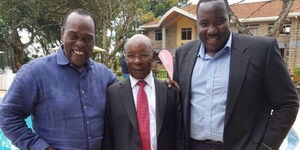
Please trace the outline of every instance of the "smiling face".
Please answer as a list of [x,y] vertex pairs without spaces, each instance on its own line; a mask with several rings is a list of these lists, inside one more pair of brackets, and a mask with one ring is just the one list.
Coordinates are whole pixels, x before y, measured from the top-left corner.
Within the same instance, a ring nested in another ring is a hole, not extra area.
[[[146,44],[142,39],[148,40],[151,40],[147,38],[139,35],[134,37],[136,38],[129,41],[125,49],[125,59],[130,75],[137,79],[144,79],[150,73],[152,64],[153,58],[152,50]],[[142,38],[141,39],[137,39],[140,38]]]
[[61,36],[64,46],[64,53],[71,63],[75,65],[80,68],[84,67],[92,52],[94,47],[95,41],[95,26],[93,21],[91,17],[89,16],[81,15],[75,12],[72,12],[68,17],[65,24],[64,29]]
[[209,2],[204,2],[199,4],[197,17],[198,23],[198,34],[200,39],[206,47],[207,53],[214,54],[221,50],[225,45],[229,37],[230,33],[230,28],[228,15],[226,9],[224,2],[218,1],[213,1]]

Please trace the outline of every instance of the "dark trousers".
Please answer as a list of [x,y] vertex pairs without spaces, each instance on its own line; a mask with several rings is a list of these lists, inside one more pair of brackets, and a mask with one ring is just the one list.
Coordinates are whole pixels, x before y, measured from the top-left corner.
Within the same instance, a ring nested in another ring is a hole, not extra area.
[[191,150],[224,150],[224,146],[223,143],[219,142],[212,141],[208,140],[203,141],[199,141],[192,139],[191,140]]

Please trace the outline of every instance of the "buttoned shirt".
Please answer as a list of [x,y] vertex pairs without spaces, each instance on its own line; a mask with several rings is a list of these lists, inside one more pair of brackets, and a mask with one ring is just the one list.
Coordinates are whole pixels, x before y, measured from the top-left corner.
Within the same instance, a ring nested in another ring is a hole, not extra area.
[[232,34],[230,34],[229,38],[226,44],[223,49],[218,52],[212,57],[205,52],[205,48],[204,44],[201,44],[199,52],[194,68],[192,76],[191,89],[191,127],[190,134],[192,139],[199,140],[206,140],[223,141],[224,123],[226,106],[228,86],[229,74],[230,58],[232,38]]
[[[36,59],[25,65],[19,70],[10,88],[4,98],[0,108],[0,125],[4,133],[12,142],[15,145],[21,149],[28,150],[42,150],[50,146],[62,150],[100,150],[103,136],[104,116],[106,93],[107,86],[113,83],[117,80],[116,76],[108,69],[103,65],[90,60],[87,61],[87,65],[83,71],[78,72],[76,67],[70,64],[69,60],[65,56],[63,52],[63,47],[61,47],[56,54]],[[27,128],[24,119],[31,115],[32,120],[33,130]]]
[[[151,150],[157,150],[157,145],[156,126],[156,100],[155,87],[154,78],[152,72],[150,72],[148,76],[144,79],[143,80],[147,83],[144,88],[145,91],[147,95],[149,109],[150,113],[149,111],[150,118],[149,116],[150,122],[150,134],[151,146]],[[133,77],[130,74],[130,81],[133,95],[135,106],[136,109],[137,107],[137,96],[139,88],[139,87],[137,84],[140,79],[137,79]]]

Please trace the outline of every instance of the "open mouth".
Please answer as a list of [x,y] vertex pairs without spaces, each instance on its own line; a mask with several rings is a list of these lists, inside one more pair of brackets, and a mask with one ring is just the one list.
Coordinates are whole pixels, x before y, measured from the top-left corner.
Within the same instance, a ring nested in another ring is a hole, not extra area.
[[76,50],[73,50],[73,51],[76,55],[81,56],[85,54],[85,52]]

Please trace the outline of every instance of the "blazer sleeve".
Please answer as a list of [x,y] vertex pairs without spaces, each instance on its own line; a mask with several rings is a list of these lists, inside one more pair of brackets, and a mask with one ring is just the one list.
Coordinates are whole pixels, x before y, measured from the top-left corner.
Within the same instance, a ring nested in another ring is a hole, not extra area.
[[110,106],[110,102],[109,104],[110,100],[109,101],[110,97],[110,90],[109,88],[107,94],[106,98],[105,115],[104,131],[103,140],[102,149],[105,150],[112,150],[113,146],[112,148],[112,128],[111,121],[110,117],[111,119]]
[[183,120],[182,103],[181,98],[180,98],[178,90],[175,91],[177,91],[176,93],[177,99],[176,97],[177,101],[177,126],[178,124],[177,131],[177,143],[176,141],[177,145],[177,150],[184,150],[185,141],[184,141]]
[[270,43],[269,47],[268,54],[265,65],[264,78],[264,88],[267,95],[268,99],[272,105],[272,114],[266,129],[264,137],[259,147],[259,150],[278,149],[280,145],[283,141],[290,129],[294,122],[297,115],[299,105],[298,102],[298,98],[296,90],[292,82],[284,62],[280,55],[278,45],[274,38]]
[[178,82],[178,70],[179,70],[178,66],[179,56],[179,49],[177,49],[175,55],[174,65],[173,72],[174,70],[173,75],[173,80],[177,82]]

